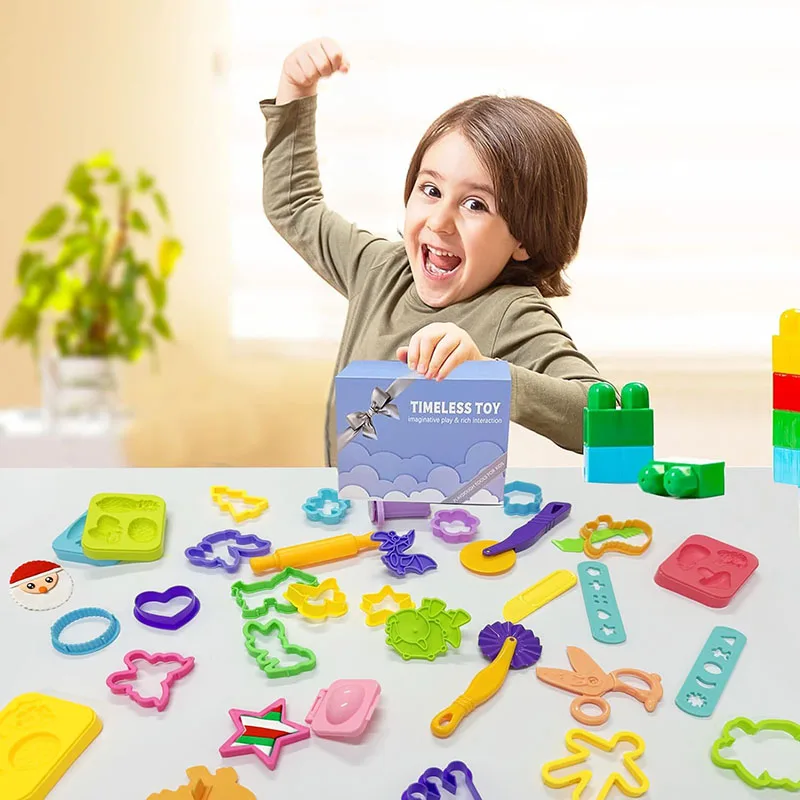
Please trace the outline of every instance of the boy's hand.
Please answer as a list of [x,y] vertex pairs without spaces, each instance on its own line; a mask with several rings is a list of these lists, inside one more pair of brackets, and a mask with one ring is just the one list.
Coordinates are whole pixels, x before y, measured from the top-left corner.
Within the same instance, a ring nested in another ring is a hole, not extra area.
[[331,38],[319,38],[303,44],[288,55],[284,61],[276,99],[276,105],[282,105],[302,97],[307,97],[316,94],[318,81],[337,72],[348,72],[350,65],[338,43]]
[[407,363],[410,368],[430,379],[442,380],[457,366],[465,361],[482,360],[492,360],[481,354],[477,346],[467,332],[452,323],[433,323],[424,327],[412,336],[408,347],[397,348],[397,358]]

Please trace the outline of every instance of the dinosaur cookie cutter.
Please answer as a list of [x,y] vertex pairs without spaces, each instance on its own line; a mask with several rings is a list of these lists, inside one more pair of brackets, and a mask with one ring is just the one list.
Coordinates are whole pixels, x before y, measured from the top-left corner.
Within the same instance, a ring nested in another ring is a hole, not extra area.
[[[653,532],[651,527],[648,523],[637,519],[621,521],[616,521],[609,515],[600,515],[594,520],[586,523],[580,530],[580,535],[583,539],[583,551],[588,558],[598,559],[608,552],[615,552],[632,556],[642,555],[651,545]],[[608,538],[597,546],[592,540],[593,535],[597,530],[604,528],[615,530],[638,529],[645,535],[646,541],[639,545],[632,545],[626,541],[614,538]]]
[[795,776],[787,778],[775,778],[766,769],[756,776],[745,767],[741,760],[722,756],[720,751],[735,745],[735,739],[731,734],[736,728],[749,737],[764,731],[775,731],[785,733],[800,744],[800,724],[789,720],[777,719],[768,719],[756,722],[744,717],[738,717],[727,722],[724,726],[720,737],[713,743],[710,754],[711,762],[718,768],[732,770],[739,779],[754,789],[781,789],[789,791],[800,791],[800,767],[796,767]]
[[[577,647],[571,646],[567,649],[567,655],[573,670],[566,670],[543,667],[536,667],[537,678],[548,684],[577,695],[570,705],[570,711],[574,719],[581,724],[595,726],[605,723],[610,717],[610,705],[603,695],[612,692],[619,692],[629,695],[641,703],[648,712],[653,712],[664,695],[660,675],[626,668],[605,673],[585,651]],[[642,681],[648,686],[646,690],[620,680],[624,674]],[[599,710],[600,714],[588,714],[582,710],[584,706],[593,706]]]
[[243,618],[252,619],[267,615],[270,609],[274,609],[276,613],[289,614],[297,613],[297,608],[290,602],[281,602],[277,597],[271,596],[265,598],[259,605],[251,607],[247,604],[247,596],[273,590],[286,581],[290,581],[294,584],[301,583],[311,586],[318,586],[318,580],[315,576],[292,567],[287,567],[270,579],[248,583],[238,581],[231,585],[231,594],[241,611]]
[[[238,525],[244,521],[258,518],[263,512],[269,508],[269,504],[266,498],[251,496],[244,490],[231,489],[226,486],[211,486],[211,499],[223,513],[229,513]],[[241,501],[246,507],[236,512],[234,501]]]
[[[231,574],[236,572],[239,568],[243,559],[258,556],[266,555],[270,552],[271,542],[260,538],[253,534],[243,534],[234,529],[227,529],[208,534],[197,545],[187,548],[184,553],[189,562],[196,566],[206,568],[221,568]],[[219,556],[214,556],[213,547],[226,542],[231,542],[227,547],[227,551],[231,559],[230,563]]]
[[620,742],[626,742],[634,745],[634,750],[623,753],[623,763],[634,782],[630,782],[619,772],[611,773],[596,796],[596,800],[605,800],[614,787],[629,797],[639,797],[645,794],[649,788],[649,779],[635,762],[644,754],[645,744],[642,738],[634,733],[624,731],[614,734],[610,740],[606,740],[592,733],[578,729],[572,729],[566,735],[566,746],[572,755],[543,764],[541,775],[543,781],[549,788],[562,788],[577,783],[572,795],[573,800],[579,800],[592,778],[592,772],[587,768],[555,778],[551,773],[584,763],[590,756],[590,749],[578,742],[578,739],[606,752],[612,752]]
[[[107,677],[106,683],[111,692],[118,695],[127,695],[134,702],[143,708],[154,708],[161,713],[165,710],[169,702],[171,694],[171,689],[175,682],[184,677],[194,668],[195,661],[194,657],[184,657],[174,653],[159,653],[151,654],[143,650],[134,650],[127,653],[123,658],[127,669],[113,673]],[[177,664],[176,668],[170,670],[161,682],[161,695],[157,697],[151,696],[144,696],[134,689],[132,683],[126,682],[136,679],[138,671],[135,661],[144,661],[151,665],[166,663]]]

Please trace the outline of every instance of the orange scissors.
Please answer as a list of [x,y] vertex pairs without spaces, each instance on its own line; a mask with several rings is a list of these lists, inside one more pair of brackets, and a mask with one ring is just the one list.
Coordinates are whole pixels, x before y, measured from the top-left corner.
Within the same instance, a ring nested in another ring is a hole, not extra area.
[[[544,667],[536,667],[536,674],[539,679],[553,686],[578,695],[570,704],[570,711],[574,719],[584,725],[600,725],[608,720],[610,713],[610,705],[602,696],[609,692],[619,692],[627,694],[642,703],[648,712],[653,712],[664,695],[660,675],[633,669],[619,669],[606,674],[585,651],[577,647],[571,646],[567,648],[567,655],[573,669],[571,671]],[[623,674],[641,680],[648,686],[647,690],[624,682],[620,678]],[[600,710],[600,714],[588,714],[583,711],[584,706],[592,706]]]

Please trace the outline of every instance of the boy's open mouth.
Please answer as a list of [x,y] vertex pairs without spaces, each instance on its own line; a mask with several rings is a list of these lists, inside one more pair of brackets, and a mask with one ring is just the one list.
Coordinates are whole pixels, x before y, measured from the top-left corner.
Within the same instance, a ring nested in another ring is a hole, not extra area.
[[421,247],[423,268],[427,276],[433,279],[438,280],[446,279],[452,276],[460,265],[462,261],[460,257],[447,251],[434,248],[424,244]]

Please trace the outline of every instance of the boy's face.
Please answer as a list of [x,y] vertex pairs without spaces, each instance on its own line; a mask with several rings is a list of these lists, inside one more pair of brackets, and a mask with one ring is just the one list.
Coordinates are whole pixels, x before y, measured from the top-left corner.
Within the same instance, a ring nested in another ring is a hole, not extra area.
[[441,308],[469,298],[479,293],[494,281],[512,257],[518,260],[527,260],[527,253],[512,236],[504,219],[499,215],[490,177],[461,133],[453,131],[438,139],[424,155],[414,188],[405,207],[404,241],[418,294],[423,302],[432,307]]

